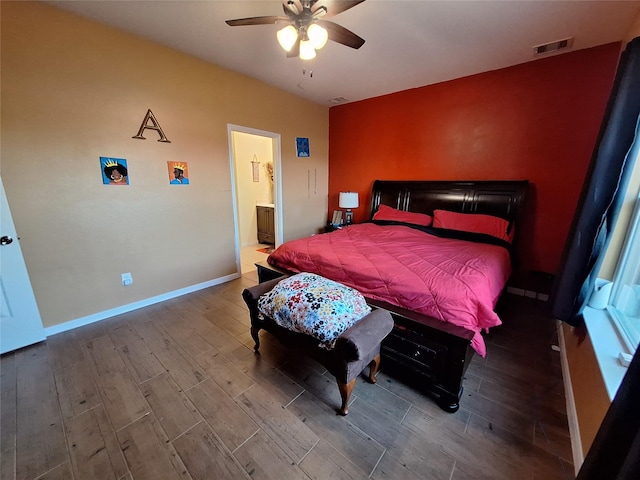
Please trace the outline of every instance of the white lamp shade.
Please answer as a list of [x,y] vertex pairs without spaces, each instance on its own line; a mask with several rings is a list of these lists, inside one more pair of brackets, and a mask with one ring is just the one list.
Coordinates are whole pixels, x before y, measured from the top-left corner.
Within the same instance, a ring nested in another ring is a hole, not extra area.
[[316,57],[316,53],[315,48],[310,40],[302,40],[300,43],[299,57],[303,60],[310,60]]
[[313,23],[308,27],[307,32],[308,37],[315,49],[318,50],[322,48],[327,42],[328,38],[328,32],[324,28],[317,24]]
[[287,52],[291,50],[295,43],[297,39],[298,35],[296,28],[292,25],[288,25],[282,29],[277,32],[277,39],[282,48]]
[[359,204],[358,192],[340,192],[339,197],[339,208],[345,208],[349,209],[354,208],[358,208]]

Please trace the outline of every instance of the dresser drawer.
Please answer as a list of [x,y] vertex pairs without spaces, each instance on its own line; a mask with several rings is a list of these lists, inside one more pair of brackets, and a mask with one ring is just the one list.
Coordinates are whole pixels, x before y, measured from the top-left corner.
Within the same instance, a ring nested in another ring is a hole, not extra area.
[[389,356],[395,357],[404,364],[411,365],[425,373],[427,372],[436,377],[444,373],[448,350],[445,346],[431,343],[427,341],[423,341],[419,343],[403,336],[394,331],[385,338],[382,345],[383,352]]

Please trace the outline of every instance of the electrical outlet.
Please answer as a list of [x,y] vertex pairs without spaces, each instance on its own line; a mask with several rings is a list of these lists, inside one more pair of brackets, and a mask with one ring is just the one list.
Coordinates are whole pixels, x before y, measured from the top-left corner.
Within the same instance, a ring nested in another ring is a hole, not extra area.
[[133,279],[131,273],[124,273],[121,275],[122,285],[124,286],[128,286],[132,285],[133,281]]

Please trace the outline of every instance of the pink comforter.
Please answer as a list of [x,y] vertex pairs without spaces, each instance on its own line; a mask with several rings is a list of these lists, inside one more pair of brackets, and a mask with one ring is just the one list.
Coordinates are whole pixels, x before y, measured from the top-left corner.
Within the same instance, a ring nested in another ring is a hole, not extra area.
[[458,325],[475,332],[471,345],[477,353],[484,357],[487,351],[480,331],[502,323],[493,309],[511,271],[510,258],[507,250],[499,246],[439,237],[404,226],[383,226],[369,223],[350,226],[334,232],[286,242],[267,258],[270,264],[294,272],[313,272],[355,288],[368,298],[379,300]]

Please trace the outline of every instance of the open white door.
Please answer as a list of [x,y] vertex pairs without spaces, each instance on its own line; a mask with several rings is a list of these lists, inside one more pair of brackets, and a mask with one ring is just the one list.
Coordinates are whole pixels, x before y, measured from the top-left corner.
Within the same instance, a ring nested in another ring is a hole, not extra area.
[[46,338],[38,309],[9,208],[1,178],[0,179],[0,325],[0,354],[8,352],[41,341]]

